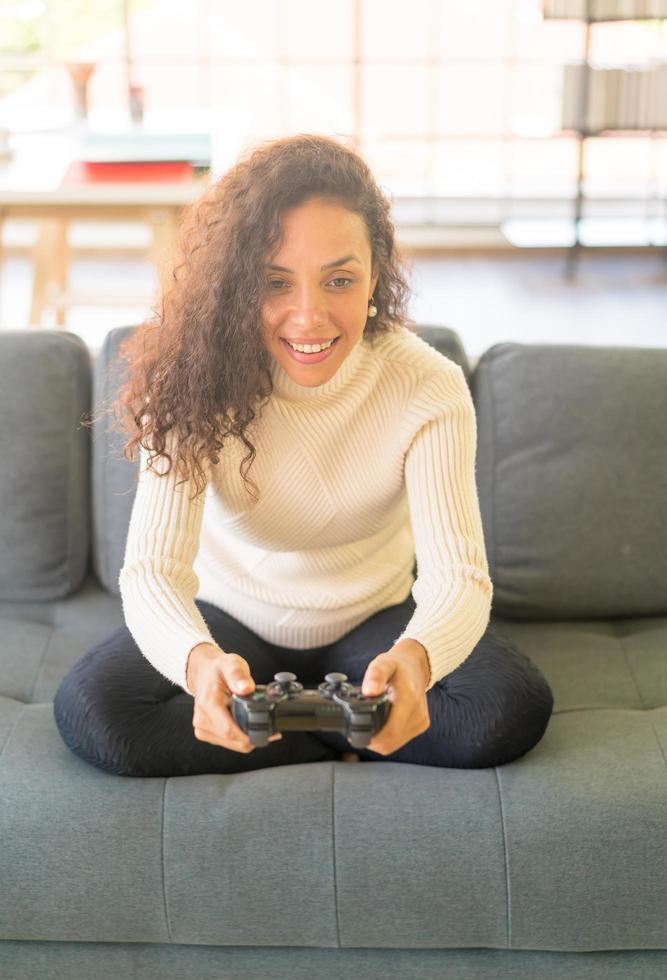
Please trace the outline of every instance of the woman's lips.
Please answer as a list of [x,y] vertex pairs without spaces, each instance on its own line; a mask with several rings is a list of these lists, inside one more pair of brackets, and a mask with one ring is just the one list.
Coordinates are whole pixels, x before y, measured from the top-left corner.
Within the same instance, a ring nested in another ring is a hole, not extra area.
[[331,341],[337,339],[337,337],[328,337],[304,339],[296,338],[288,338],[280,337],[283,339],[291,343],[304,346],[307,345],[327,344]]
[[285,338],[280,338],[291,357],[299,363],[306,364],[313,364],[322,362],[332,353],[340,337],[336,337],[330,347],[317,353],[310,354],[294,350],[286,340]]

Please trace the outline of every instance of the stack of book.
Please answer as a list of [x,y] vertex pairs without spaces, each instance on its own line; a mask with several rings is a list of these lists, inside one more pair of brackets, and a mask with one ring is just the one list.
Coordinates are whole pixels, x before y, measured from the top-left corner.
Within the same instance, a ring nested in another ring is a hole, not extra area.
[[83,136],[77,158],[72,160],[61,182],[61,187],[93,182],[116,183],[167,183],[192,181],[194,174],[209,171],[211,163],[211,139],[208,133],[162,133],[133,129],[118,132],[94,131],[86,132]]
[[587,0],[543,0],[543,15],[548,18],[567,18],[578,19],[607,20],[617,19],[626,20],[667,17],[667,0]]
[[[564,64],[563,71],[562,128],[587,132],[608,129],[637,129],[642,130],[667,129],[667,62],[643,67],[623,67],[595,68],[584,62]],[[586,73],[588,73],[587,112],[582,105],[582,93]]]

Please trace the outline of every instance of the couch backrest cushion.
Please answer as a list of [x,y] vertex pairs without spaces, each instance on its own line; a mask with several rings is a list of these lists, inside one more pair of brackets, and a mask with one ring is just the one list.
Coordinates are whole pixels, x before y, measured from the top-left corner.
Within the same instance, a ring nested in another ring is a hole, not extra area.
[[[139,461],[130,462],[123,456],[124,436],[104,417],[93,430],[93,562],[98,579],[110,593],[119,595],[118,578],[123,562],[129,524],[137,483]],[[93,401],[96,420],[102,410],[109,411],[124,377],[125,362],[118,359],[119,346],[136,327],[114,328],[108,333],[94,363]],[[463,346],[456,332],[447,327],[417,325],[420,336],[462,367],[466,377],[470,379],[470,369]]]
[[478,421],[477,478],[490,573],[494,586],[493,612],[510,618],[535,620],[605,618],[667,614],[667,349],[562,345],[529,345],[506,342],[491,346],[479,359],[471,380]]
[[0,331],[0,417],[2,421],[0,443],[0,601],[48,601],[64,597],[79,590],[87,573],[90,550],[90,428],[80,425],[91,407],[91,354],[82,338],[65,330],[31,329]]
[[101,584],[111,593],[119,596],[118,578],[123,562],[131,512],[136,490],[139,467],[138,455],[134,462],[127,460],[123,454],[126,437],[120,430],[111,413],[116,397],[125,378],[125,362],[118,357],[119,346],[137,327],[133,325],[115,328],[108,332],[94,361],[93,374],[93,411],[95,419],[92,454],[93,567]]

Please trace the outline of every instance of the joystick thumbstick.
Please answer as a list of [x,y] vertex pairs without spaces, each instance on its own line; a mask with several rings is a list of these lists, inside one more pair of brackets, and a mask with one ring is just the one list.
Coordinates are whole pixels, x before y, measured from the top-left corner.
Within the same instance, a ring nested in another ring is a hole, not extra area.
[[288,671],[282,671],[274,675],[274,680],[281,684],[285,684],[297,679],[296,678],[296,674]]
[[325,675],[325,681],[332,686],[333,690],[338,690],[348,679],[344,673],[336,672],[332,672]]
[[286,694],[295,693],[302,690],[303,686],[297,682],[297,675],[288,671],[284,671],[274,674],[274,680],[282,693]]

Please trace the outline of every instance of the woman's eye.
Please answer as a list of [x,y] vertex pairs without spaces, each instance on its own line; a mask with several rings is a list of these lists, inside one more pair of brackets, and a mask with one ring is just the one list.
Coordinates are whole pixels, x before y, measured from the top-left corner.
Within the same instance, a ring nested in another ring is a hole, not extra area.
[[[272,291],[283,291],[280,289],[274,289],[275,285],[281,286],[285,282],[282,280],[277,280],[269,280],[268,283],[269,287],[271,287]],[[352,279],[345,277],[336,277],[329,282],[336,283],[351,283]],[[342,286],[335,287],[339,289],[345,288]]]

